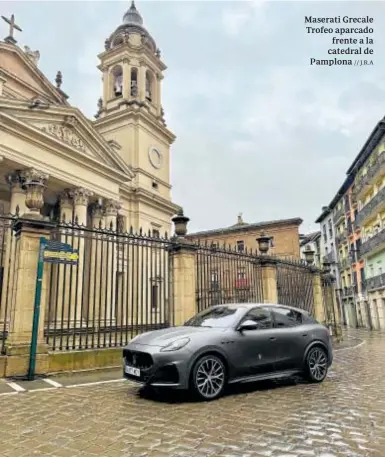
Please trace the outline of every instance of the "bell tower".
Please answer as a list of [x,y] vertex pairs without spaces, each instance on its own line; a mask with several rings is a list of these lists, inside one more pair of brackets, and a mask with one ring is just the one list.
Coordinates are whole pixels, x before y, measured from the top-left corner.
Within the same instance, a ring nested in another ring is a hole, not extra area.
[[136,176],[134,180],[135,194],[130,200],[143,207],[146,197],[151,196],[152,204],[156,200],[158,210],[164,209],[163,217],[169,219],[175,212],[178,207],[171,203],[170,164],[170,147],[176,137],[166,126],[161,99],[161,86],[166,66],[161,59],[161,53],[154,40],[143,24],[143,19],[133,1],[123,17],[122,23],[105,41],[105,50],[99,55],[100,63],[98,69],[102,72],[103,92],[98,104],[98,111],[94,124],[97,129],[110,143],[133,170]]

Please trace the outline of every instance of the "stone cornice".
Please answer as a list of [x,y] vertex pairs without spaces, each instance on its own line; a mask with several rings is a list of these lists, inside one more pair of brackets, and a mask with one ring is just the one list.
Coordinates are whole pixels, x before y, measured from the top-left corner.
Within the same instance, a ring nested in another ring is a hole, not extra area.
[[147,171],[139,167],[138,168],[134,167],[132,169],[135,174],[140,173],[152,179],[157,183],[169,189],[172,189],[172,186],[164,180],[160,179]]
[[180,208],[180,206],[158,195],[156,195],[144,189],[135,188],[123,185],[121,188],[122,195],[131,200],[137,200],[142,201],[152,206],[157,209],[161,209],[168,213],[171,216],[177,213]]
[[[88,168],[94,172],[96,167],[100,174],[114,182],[120,184],[127,182],[127,176],[121,172],[100,162],[61,142],[54,137],[50,136],[37,128],[27,124],[25,124],[14,118],[6,115],[0,111],[0,117],[1,129],[9,132],[13,135],[28,141],[34,144],[38,147],[43,148],[63,157],[67,160],[81,165],[85,168]],[[0,149],[3,149],[5,155],[12,156],[15,161],[20,163],[20,159],[21,151],[13,151],[0,144]],[[37,159],[36,163],[29,165],[39,167],[39,162]],[[48,165],[52,168],[52,163]]]
[[100,126],[105,126],[110,124],[117,123],[127,117],[134,119],[136,121],[142,119],[149,124],[151,128],[157,130],[161,135],[166,137],[170,145],[176,140],[176,135],[173,133],[161,123],[157,122],[155,118],[150,114],[142,110],[134,111],[130,109],[124,109],[126,110],[117,111],[116,113],[112,113],[104,117],[99,118],[94,121],[95,128],[98,128]]

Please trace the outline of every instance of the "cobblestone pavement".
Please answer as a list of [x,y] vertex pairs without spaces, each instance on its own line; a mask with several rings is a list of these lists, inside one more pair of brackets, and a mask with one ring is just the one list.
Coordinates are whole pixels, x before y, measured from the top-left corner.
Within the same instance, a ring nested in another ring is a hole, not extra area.
[[153,457],[253,457],[257,456],[272,457],[385,457],[385,335],[360,333],[365,342],[357,348],[345,348],[335,353],[335,362],[327,380],[319,386],[293,382],[257,384],[234,388],[224,397],[214,402],[196,403],[183,396],[172,393],[155,398],[142,398],[137,387],[125,382],[116,382],[98,385],[30,392],[0,397],[0,455],[10,457],[50,456],[63,457],[138,457],[142,456]]

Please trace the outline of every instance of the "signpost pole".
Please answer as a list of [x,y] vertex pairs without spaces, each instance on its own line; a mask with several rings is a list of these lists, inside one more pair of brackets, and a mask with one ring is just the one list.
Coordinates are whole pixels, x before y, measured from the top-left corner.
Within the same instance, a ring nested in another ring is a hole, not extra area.
[[47,241],[45,237],[40,238],[39,254],[38,258],[37,275],[35,293],[34,308],[33,321],[31,342],[30,351],[29,363],[28,376],[28,380],[34,380],[35,375],[36,357],[37,348],[38,332],[39,325],[40,307],[42,288],[43,271],[44,261],[44,252]]

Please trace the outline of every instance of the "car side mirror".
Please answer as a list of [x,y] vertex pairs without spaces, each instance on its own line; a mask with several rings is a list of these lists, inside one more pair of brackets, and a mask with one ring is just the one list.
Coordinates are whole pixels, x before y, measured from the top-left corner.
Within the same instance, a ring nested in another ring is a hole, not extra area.
[[258,328],[258,324],[255,322],[251,320],[246,320],[240,324],[238,328],[239,331],[250,330],[254,330]]

